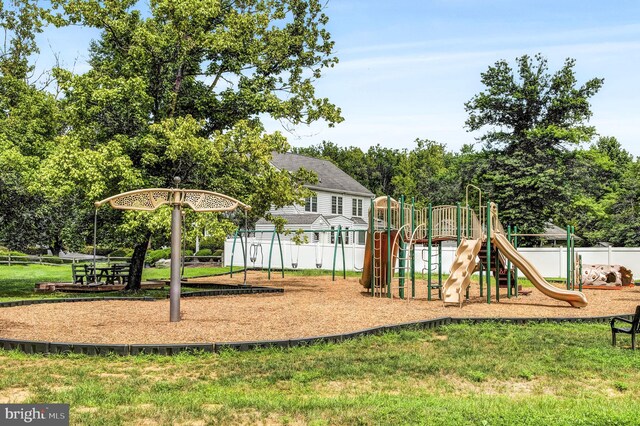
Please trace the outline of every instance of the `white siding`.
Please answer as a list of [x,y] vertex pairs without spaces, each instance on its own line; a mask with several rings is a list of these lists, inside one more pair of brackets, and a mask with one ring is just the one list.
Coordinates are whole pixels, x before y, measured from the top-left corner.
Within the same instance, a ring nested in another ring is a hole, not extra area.
[[305,213],[304,209],[304,205],[301,206],[297,205],[290,205],[292,206],[287,206],[277,209],[272,208],[269,212],[272,214],[276,215],[293,214],[301,214]]
[[333,194],[325,192],[317,191],[318,201],[318,213],[325,215],[331,215],[331,198]]
[[298,214],[311,214],[334,215],[340,214],[332,212],[332,196],[342,197],[342,211],[341,215],[348,218],[352,217],[352,207],[353,199],[358,199],[362,200],[362,216],[358,216],[368,222],[368,215],[367,213],[370,207],[371,198],[364,198],[346,194],[317,190],[317,212],[305,212],[305,205],[297,205],[287,206],[277,209],[271,208],[270,213],[275,215]]

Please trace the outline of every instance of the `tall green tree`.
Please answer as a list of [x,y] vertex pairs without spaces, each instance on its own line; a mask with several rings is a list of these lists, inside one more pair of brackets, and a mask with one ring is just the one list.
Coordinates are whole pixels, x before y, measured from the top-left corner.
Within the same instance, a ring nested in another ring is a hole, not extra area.
[[423,203],[429,202],[435,205],[442,204],[451,204],[461,201],[461,183],[459,179],[458,167],[456,155],[446,150],[446,146],[431,140],[423,139],[416,139],[416,145],[414,149],[401,151],[399,163],[392,181],[395,187],[395,197],[403,195],[409,199],[412,197]]
[[527,231],[541,231],[544,222],[569,205],[571,188],[569,178],[570,166],[574,158],[571,149],[591,140],[595,134],[595,128],[587,124],[592,114],[589,101],[602,87],[603,79],[594,78],[579,86],[574,72],[575,60],[567,59],[562,68],[553,73],[549,72],[547,60],[540,54],[532,58],[526,55],[516,59],[515,71],[505,60],[498,61],[481,75],[481,81],[486,89],[475,96],[464,105],[469,115],[465,125],[469,131],[486,130],[479,138],[483,145],[484,155],[478,159],[477,179],[489,192],[490,197],[498,203],[503,218]]
[[[272,168],[269,162],[272,151],[284,152],[290,147],[280,132],[266,134],[260,120],[263,114],[295,124],[324,120],[331,125],[342,120],[339,109],[324,98],[316,96],[314,84],[325,68],[333,66],[338,60],[332,55],[333,43],[325,27],[328,19],[318,0],[197,0],[186,2],[152,0],[144,14],[135,8],[137,1],[53,0],[52,22],[58,25],[84,25],[102,30],[100,38],[92,43],[90,51],[90,70],[81,76],[59,69],[54,72],[64,96],[62,104],[68,131],[57,143],[56,156],[69,148],[87,158],[98,153],[113,155],[106,162],[116,164],[110,176],[109,166],[101,169],[103,176],[85,198],[93,200],[136,187],[164,187],[172,185],[173,176],[180,176],[185,186],[219,191],[252,205],[252,215],[264,215],[271,205],[281,206],[298,202],[308,193],[301,184],[312,177],[307,173],[292,174]],[[134,246],[130,282],[132,289],[139,285],[146,246],[157,228],[147,214],[124,214],[118,227]],[[48,187],[59,185],[57,177],[65,174],[55,171],[46,173]],[[78,173],[77,185],[85,178],[86,173]]]
[[609,205],[607,211],[610,215],[610,221],[603,239],[617,246],[621,246],[636,247],[640,245],[640,188],[638,185],[640,178],[640,159],[636,159],[623,169],[623,175],[620,183],[620,187],[614,199]]
[[34,1],[14,0],[0,5],[0,27],[4,39],[0,46],[0,168],[0,243],[20,250],[30,244],[55,245],[56,239],[50,225],[55,212],[46,206],[42,194],[31,186],[37,178],[40,163],[52,149],[52,140],[62,129],[58,106],[53,96],[38,85],[30,59],[38,50],[35,40],[36,35],[43,30],[43,12]]
[[610,230],[614,225],[612,221],[612,212],[617,209],[616,204],[620,202],[624,182],[629,169],[633,166],[633,157],[623,149],[615,137],[600,137],[589,149],[575,150],[575,158],[569,179],[572,183],[571,201],[570,208],[560,214],[555,218],[557,223],[562,224],[570,223],[575,225],[577,231],[587,245],[593,245],[599,242],[611,240]]

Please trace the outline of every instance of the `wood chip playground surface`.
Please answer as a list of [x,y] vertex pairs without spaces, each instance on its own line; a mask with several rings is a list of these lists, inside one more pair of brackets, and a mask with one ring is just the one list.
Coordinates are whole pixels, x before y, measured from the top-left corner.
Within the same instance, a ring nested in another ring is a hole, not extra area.
[[[549,298],[533,288],[530,295],[508,299],[503,289],[500,302],[486,303],[486,297],[480,297],[478,284],[471,286],[471,299],[460,308],[456,306],[444,306],[440,300],[426,301],[426,290],[420,285],[417,291],[418,299],[407,301],[398,299],[372,298],[358,282],[358,278],[343,278],[297,276],[273,277],[269,282],[266,272],[251,271],[246,282],[255,285],[283,287],[285,293],[183,298],[181,302],[182,322],[169,323],[169,300],[143,301],[128,300],[45,304],[0,308],[0,338],[48,341],[114,344],[154,344],[228,342],[291,339],[352,332],[372,327],[444,317],[485,318],[509,318],[592,317],[633,313],[640,300],[640,287],[626,287],[618,291],[584,290],[590,305],[580,309],[572,308],[569,304]],[[197,281],[225,284],[242,284],[243,273],[238,273],[231,277],[202,278]]]

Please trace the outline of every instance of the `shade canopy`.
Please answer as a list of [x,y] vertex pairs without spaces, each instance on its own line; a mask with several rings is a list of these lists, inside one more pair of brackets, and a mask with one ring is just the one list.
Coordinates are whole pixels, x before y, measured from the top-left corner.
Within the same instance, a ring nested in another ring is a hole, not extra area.
[[196,212],[218,212],[231,211],[241,207],[246,211],[251,209],[251,207],[237,200],[223,194],[210,191],[200,190],[154,188],[156,189],[144,189],[131,191],[119,194],[102,200],[95,203],[96,208],[108,203],[113,209],[127,210],[152,211],[165,204],[174,205],[174,204],[187,205]]

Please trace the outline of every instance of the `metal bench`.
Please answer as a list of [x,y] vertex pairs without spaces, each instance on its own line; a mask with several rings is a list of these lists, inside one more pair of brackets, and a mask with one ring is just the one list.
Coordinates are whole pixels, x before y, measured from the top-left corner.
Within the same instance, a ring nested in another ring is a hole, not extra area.
[[[632,320],[625,319],[620,317],[613,318],[611,321],[612,345],[615,346],[616,344],[616,335],[619,333],[630,334],[631,336],[632,349],[635,350],[636,334],[640,334],[640,305],[638,305]],[[624,326],[616,326],[616,321],[622,322],[629,325],[628,327]]]

